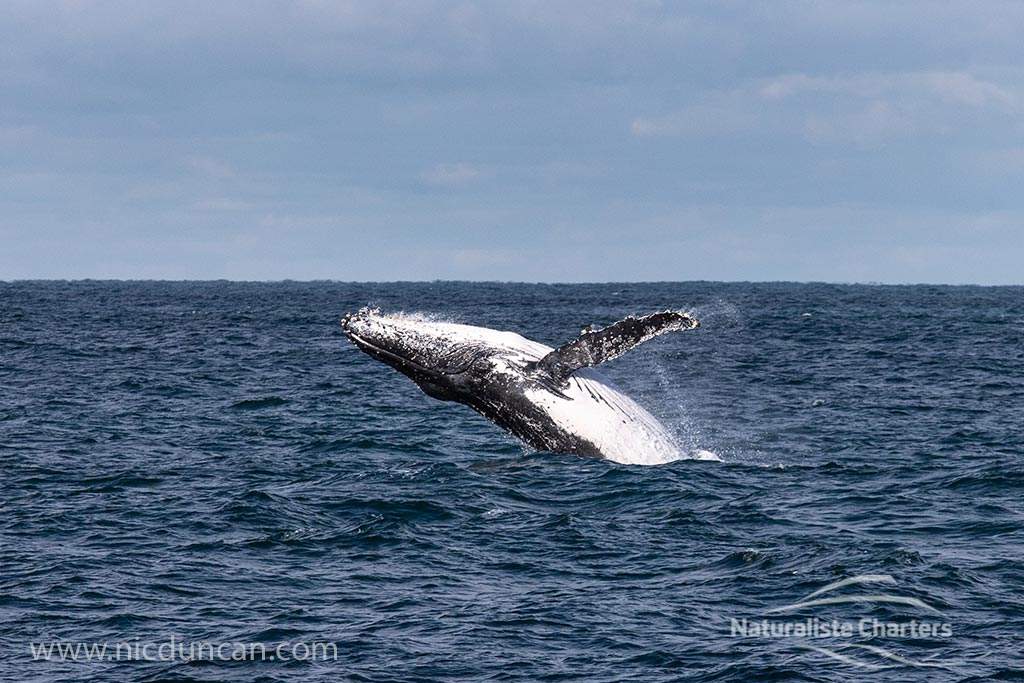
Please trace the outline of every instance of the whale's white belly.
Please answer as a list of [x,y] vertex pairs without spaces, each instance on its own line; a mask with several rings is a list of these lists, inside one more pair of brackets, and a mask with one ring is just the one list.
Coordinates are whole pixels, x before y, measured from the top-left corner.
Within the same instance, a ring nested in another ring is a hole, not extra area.
[[527,397],[542,408],[562,430],[593,443],[607,459],[624,464],[659,464],[679,459],[680,452],[672,436],[658,420],[630,398],[617,391],[601,373],[589,368],[577,371],[570,379],[569,386],[563,392],[571,401],[544,390],[528,391]]

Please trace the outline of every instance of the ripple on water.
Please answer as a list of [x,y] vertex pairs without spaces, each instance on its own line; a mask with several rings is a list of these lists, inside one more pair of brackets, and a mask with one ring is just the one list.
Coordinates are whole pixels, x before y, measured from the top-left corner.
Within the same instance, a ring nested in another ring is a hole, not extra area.
[[[797,601],[830,584],[860,574],[892,577],[882,588],[934,605],[954,628],[949,639],[871,640],[912,657],[959,662],[953,671],[928,671],[935,680],[1010,680],[1017,676],[1023,599],[1020,415],[1024,373],[1019,342],[1024,300],[1021,288],[895,287],[774,284],[661,283],[605,285],[87,282],[0,284],[0,451],[4,459],[0,522],[0,645],[16,655],[0,679],[137,681],[536,680],[552,681],[846,681],[865,672],[785,641],[732,637],[729,621]],[[532,453],[466,407],[430,400],[404,377],[352,349],[340,330],[339,315],[366,305],[430,313],[517,332],[547,344],[563,343],[587,324],[603,325],[629,314],[680,306],[697,312],[704,325],[692,334],[663,337],[602,367],[613,381],[673,427],[687,452],[726,461],[681,460],[656,467],[631,467],[568,456]],[[332,642],[340,649],[336,662],[30,663],[24,641],[35,639],[163,641]],[[923,619],[905,605],[875,607],[857,602],[831,605],[799,617]],[[882,671],[885,681],[922,680],[921,671],[901,668]]]

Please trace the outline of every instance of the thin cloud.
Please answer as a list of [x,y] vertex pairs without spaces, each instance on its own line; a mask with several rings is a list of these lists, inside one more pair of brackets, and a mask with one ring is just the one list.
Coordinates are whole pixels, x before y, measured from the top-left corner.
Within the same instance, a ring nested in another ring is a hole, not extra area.
[[978,79],[968,72],[933,72],[924,75],[923,80],[934,93],[950,100],[972,106],[980,107],[992,105],[1000,105],[1012,108],[1019,108],[1021,101],[1020,93],[992,82]]
[[639,137],[674,136],[704,136],[734,133],[753,127],[756,123],[756,118],[750,108],[746,106],[744,92],[709,98],[709,101],[695,103],[668,114],[659,116],[639,116],[632,121],[630,129],[633,135]]
[[200,210],[232,212],[237,211],[242,211],[252,209],[253,205],[244,201],[226,198],[216,198],[202,201],[195,204],[195,208]]
[[438,164],[432,168],[420,174],[420,179],[431,185],[446,187],[463,187],[488,179],[492,175],[487,169],[463,162],[447,163]]
[[198,173],[212,178],[223,179],[231,178],[235,176],[235,171],[230,165],[223,161],[209,156],[191,156],[185,159],[186,166],[190,169]]
[[929,71],[920,73],[866,74],[849,77],[831,77],[811,76],[803,73],[789,74],[768,80],[759,87],[759,94],[766,100],[779,100],[809,93],[823,93],[844,95],[862,98],[877,98],[890,96],[911,97],[929,97],[974,107],[1017,107],[1021,100],[1020,93],[1013,88],[980,78],[967,71]]
[[698,95],[695,102],[668,114],[637,116],[631,123],[630,132],[637,137],[674,136],[703,136],[744,132],[763,135],[795,132],[813,145],[851,144],[865,149],[891,139],[930,134],[952,135],[968,118],[981,121],[986,117],[1007,117],[1024,109],[1024,92],[1019,87],[980,77],[968,71],[923,71],[898,73],[868,73],[849,76],[814,76],[804,73],[795,73],[751,82],[731,90]]
[[921,125],[912,114],[905,111],[884,100],[876,100],[861,106],[852,107],[848,110],[826,114],[814,112],[807,114],[803,122],[804,137],[810,143],[819,145],[851,143],[861,148],[869,148],[891,138],[911,136],[920,132]]

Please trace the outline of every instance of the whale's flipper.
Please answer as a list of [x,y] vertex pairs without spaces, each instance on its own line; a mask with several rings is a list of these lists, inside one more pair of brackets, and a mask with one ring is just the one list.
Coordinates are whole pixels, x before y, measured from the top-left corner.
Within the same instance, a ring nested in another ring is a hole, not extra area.
[[584,367],[594,366],[622,355],[629,350],[657,336],[670,332],[693,329],[700,326],[700,322],[688,315],[677,311],[666,311],[638,318],[631,316],[602,329],[593,330],[589,327],[583,330],[580,337],[550,352],[536,363],[536,369],[548,375],[559,383],[565,382],[573,372]]

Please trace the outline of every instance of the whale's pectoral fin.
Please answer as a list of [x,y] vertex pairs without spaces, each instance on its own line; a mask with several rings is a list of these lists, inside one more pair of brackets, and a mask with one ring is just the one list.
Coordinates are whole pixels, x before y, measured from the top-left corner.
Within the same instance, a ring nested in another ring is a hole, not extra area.
[[537,362],[536,368],[561,383],[578,369],[596,365],[620,356],[629,350],[655,337],[666,333],[697,328],[701,324],[691,316],[675,311],[667,311],[642,317],[628,317],[607,327],[596,330],[586,327],[578,338],[550,352]]

